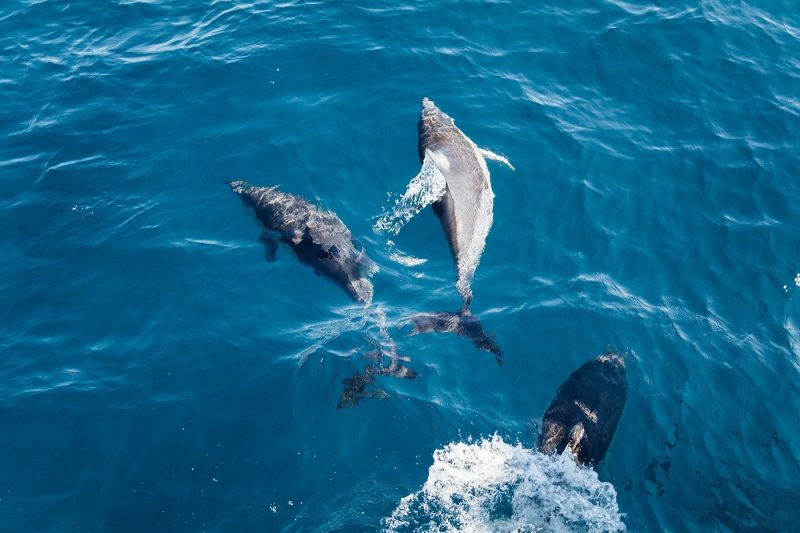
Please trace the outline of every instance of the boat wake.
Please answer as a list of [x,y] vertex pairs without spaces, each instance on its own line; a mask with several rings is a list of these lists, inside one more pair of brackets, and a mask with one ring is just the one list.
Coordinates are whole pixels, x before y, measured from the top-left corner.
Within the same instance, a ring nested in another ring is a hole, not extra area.
[[413,531],[450,532],[460,531],[479,532],[512,531],[516,532],[551,531],[561,532],[582,531],[624,531],[625,527],[616,502],[616,491],[610,483],[600,481],[595,470],[577,465],[568,455],[545,455],[521,446],[508,444],[499,435],[477,441],[451,443],[433,453],[434,460],[423,488],[403,498],[390,516],[384,520],[385,529],[392,532]]

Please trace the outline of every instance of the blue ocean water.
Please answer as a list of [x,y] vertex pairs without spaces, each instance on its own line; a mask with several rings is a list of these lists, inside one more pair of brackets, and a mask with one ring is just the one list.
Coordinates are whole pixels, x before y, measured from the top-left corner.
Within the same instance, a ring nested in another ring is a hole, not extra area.
[[[558,387],[578,365],[609,348],[627,353],[630,400],[597,482],[588,470],[571,473],[604,496],[595,502],[632,531],[794,530],[800,515],[800,254],[800,13],[795,2],[496,1],[362,2],[6,0],[0,6],[0,529],[4,531],[362,531],[396,526],[398,515],[444,529],[425,509],[444,485],[441,501],[486,503],[459,474],[468,465],[500,488],[531,481],[542,458],[531,453],[538,421]],[[432,98],[477,144],[509,157],[516,172],[489,162],[495,196],[494,222],[473,285],[473,310],[504,349],[504,366],[460,336],[437,334],[409,336],[403,319],[419,311],[457,310],[454,267],[440,224],[428,208],[388,244],[371,226],[419,169],[416,125],[423,95]],[[282,187],[336,212],[376,260],[375,303],[387,314],[389,331],[420,376],[415,380],[380,379],[387,397],[336,410],[342,380],[365,366],[357,350],[377,327],[337,286],[300,264],[286,247],[273,264],[265,262],[257,225],[224,183],[233,178]],[[488,518],[461,513],[459,528],[501,529],[511,521],[540,520],[554,489],[539,489],[538,495]],[[413,266],[393,260],[397,251],[426,261]],[[560,512],[571,512],[570,484]],[[400,507],[415,498],[426,500],[410,510]]]

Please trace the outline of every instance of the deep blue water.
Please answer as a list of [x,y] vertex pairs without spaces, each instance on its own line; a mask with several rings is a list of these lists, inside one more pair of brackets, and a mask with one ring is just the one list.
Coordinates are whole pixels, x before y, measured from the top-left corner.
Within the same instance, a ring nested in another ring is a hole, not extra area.
[[[371,530],[382,527],[402,498],[424,486],[437,449],[494,435],[530,448],[540,418],[560,383],[583,362],[610,347],[627,353],[630,399],[599,478],[612,485],[628,531],[794,530],[800,517],[800,276],[800,113],[800,10],[795,2],[460,2],[60,1],[5,0],[0,6],[0,500],[0,531],[182,531]],[[460,304],[451,257],[439,221],[426,209],[394,239],[397,250],[428,262],[404,267],[371,224],[419,170],[416,127],[422,96],[431,97],[478,144],[509,157],[516,173],[490,162],[495,200],[494,224],[473,284],[475,312],[505,350],[505,365],[453,334],[408,336],[402,320],[419,311],[456,310]],[[257,225],[223,182],[233,178],[278,185],[338,213],[382,269],[375,276],[375,301],[389,316],[389,331],[420,376],[415,380],[380,379],[387,396],[337,411],[342,379],[365,366],[356,353],[376,327],[339,287],[313,273],[283,247],[275,263],[265,263]]]

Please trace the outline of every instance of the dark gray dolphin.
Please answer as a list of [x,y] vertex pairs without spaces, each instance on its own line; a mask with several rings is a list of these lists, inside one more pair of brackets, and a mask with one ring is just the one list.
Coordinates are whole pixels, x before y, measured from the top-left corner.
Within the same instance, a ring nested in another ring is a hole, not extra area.
[[622,414],[628,391],[624,361],[618,354],[604,354],[584,364],[570,375],[558,390],[544,415],[538,441],[538,447],[545,454],[561,454],[567,447],[580,464],[596,464],[603,459],[610,445]]
[[[370,305],[373,295],[373,286],[370,278],[377,268],[361,247],[355,243],[349,230],[335,213],[319,208],[301,197],[279,191],[276,187],[257,187],[242,181],[228,182],[233,191],[239,195],[245,205],[251,208],[265,229],[260,238],[265,245],[267,260],[274,261],[277,245],[276,239],[286,243],[294,252],[301,262],[311,267],[319,275],[331,279],[344,289],[354,301]],[[391,376],[408,379],[414,379],[418,374],[400,363],[409,359],[396,354],[396,346],[384,330],[385,346],[373,340],[374,348],[364,357],[372,361],[362,372],[343,380],[344,390],[336,408],[351,406],[366,398],[381,396],[383,391],[368,392],[367,387],[375,382],[375,376]],[[377,312],[384,321],[383,312],[378,308]],[[384,364],[384,357],[389,357],[389,365]]]
[[260,187],[251,185],[244,181],[228,182],[233,191],[238,194],[246,206],[252,208],[258,219],[267,231],[261,237],[267,248],[267,260],[274,260],[276,244],[275,238],[287,244],[302,263],[312,267],[316,274],[331,279],[343,288],[354,301],[369,304],[373,296],[373,286],[370,278],[377,269],[361,247],[355,244],[349,230],[335,213],[319,208],[301,197],[279,191],[276,187]]
[[494,354],[498,364],[503,364],[501,348],[492,337],[486,334],[479,320],[466,310],[458,313],[445,312],[433,313],[424,313],[416,315],[412,318],[413,328],[411,335],[430,332],[453,332],[460,336],[471,339],[474,345],[480,349]]

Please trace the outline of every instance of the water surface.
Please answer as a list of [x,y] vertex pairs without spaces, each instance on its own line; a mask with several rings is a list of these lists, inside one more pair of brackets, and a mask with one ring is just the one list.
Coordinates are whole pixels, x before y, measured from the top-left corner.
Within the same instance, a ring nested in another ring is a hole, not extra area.
[[[371,530],[389,526],[404,498],[416,495],[447,466],[452,449],[490,469],[501,452],[516,463],[496,463],[497,489],[530,481],[546,459],[530,454],[537,423],[560,383],[583,362],[610,347],[627,353],[630,400],[598,480],[583,480],[616,499],[600,509],[632,530],[790,530],[797,522],[800,407],[800,99],[800,18],[794,2],[474,2],[70,1],[5,0],[0,7],[0,452],[0,523],[9,531],[190,531]],[[415,312],[459,309],[453,265],[440,224],[428,208],[407,225],[390,246],[371,226],[419,169],[416,125],[422,96],[431,97],[477,144],[509,157],[516,173],[490,162],[495,196],[494,224],[473,283],[473,310],[504,349],[504,366],[456,335],[407,336],[402,321]],[[224,183],[232,178],[281,187],[336,211],[378,264],[374,303],[386,312],[390,333],[421,376],[413,381],[381,380],[388,397],[336,411],[342,380],[365,365],[356,353],[379,327],[333,283],[316,276],[282,247],[275,263],[265,263],[258,227]],[[540,520],[535,508],[505,507],[488,520]]]

